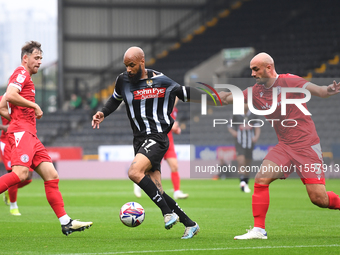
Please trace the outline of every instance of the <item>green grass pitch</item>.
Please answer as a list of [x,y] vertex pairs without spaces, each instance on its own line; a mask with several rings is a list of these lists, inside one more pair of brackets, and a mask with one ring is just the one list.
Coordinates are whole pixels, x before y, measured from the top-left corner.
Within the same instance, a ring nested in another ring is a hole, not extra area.
[[[132,181],[126,180],[61,180],[59,186],[64,198],[66,211],[72,218],[94,222],[93,226],[84,232],[76,232],[67,237],[62,234],[59,222],[46,200],[42,180],[36,178],[29,186],[19,189],[18,204],[22,217],[10,216],[8,206],[0,203],[0,254],[142,254],[279,254],[340,254],[340,218],[339,211],[318,208],[310,202],[303,184],[297,179],[279,180],[271,184],[270,189],[271,201],[266,223],[266,229],[268,233],[268,240],[232,240],[235,235],[243,234],[253,223],[251,207],[251,195],[240,192],[237,179],[219,180],[182,180],[180,187],[191,195],[188,199],[177,201],[192,219],[198,222],[202,231],[192,239],[180,240],[185,228],[181,224],[177,224],[170,230],[165,230],[161,212],[145,194],[139,199],[134,197]],[[119,221],[119,211],[121,206],[128,201],[136,201],[144,207],[146,214],[143,224],[135,228],[127,228]],[[327,180],[327,189],[340,194],[340,180]],[[163,180],[163,187],[168,194],[172,195],[170,180]]]

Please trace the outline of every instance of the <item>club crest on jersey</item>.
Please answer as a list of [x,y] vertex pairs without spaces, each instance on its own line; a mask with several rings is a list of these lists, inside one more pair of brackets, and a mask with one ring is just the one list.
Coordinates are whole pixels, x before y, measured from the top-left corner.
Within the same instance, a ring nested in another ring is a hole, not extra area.
[[146,82],[148,87],[152,87],[153,83],[153,81],[151,80],[147,80]]
[[23,163],[27,163],[29,160],[29,156],[26,154],[22,154],[24,155],[21,155],[20,159]]
[[16,81],[20,83],[24,82],[24,81],[26,77],[25,75],[19,74],[18,75]]
[[133,92],[135,101],[136,100],[139,100],[151,98],[164,98],[165,94],[166,88],[147,88],[143,89],[137,90]]

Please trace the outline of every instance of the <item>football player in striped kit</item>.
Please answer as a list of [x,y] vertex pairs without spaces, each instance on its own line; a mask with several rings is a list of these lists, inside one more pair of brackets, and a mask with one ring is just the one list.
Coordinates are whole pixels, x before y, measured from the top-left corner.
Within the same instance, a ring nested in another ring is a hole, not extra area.
[[257,142],[260,136],[261,131],[259,122],[252,122],[251,126],[248,123],[249,120],[257,119],[257,116],[250,112],[247,104],[245,104],[245,110],[243,115],[233,115],[229,123],[230,123],[228,130],[235,139],[236,158],[238,166],[238,172],[240,180],[240,185],[241,191],[246,193],[250,193],[251,191],[248,185],[250,172],[245,168],[250,166],[253,158],[253,151],[255,143]]
[[99,128],[99,124],[110,114],[116,110],[122,101],[124,100],[134,137],[133,144],[135,153],[135,157],[128,171],[129,178],[141,188],[160,209],[164,217],[165,228],[169,229],[179,221],[185,225],[185,232],[181,239],[187,239],[191,238],[199,232],[199,225],[188,217],[185,213],[171,197],[164,192],[161,182],[161,174],[160,163],[169,146],[169,142],[167,134],[172,128],[174,121],[170,115],[173,109],[176,98],[177,97],[184,102],[191,101],[200,102],[202,92],[197,89],[194,89],[180,85],[160,72],[145,68],[145,59],[143,50],[138,47],[131,47],[124,53],[124,63],[127,70],[117,77],[114,92],[102,109],[93,116],[92,124],[93,128]]

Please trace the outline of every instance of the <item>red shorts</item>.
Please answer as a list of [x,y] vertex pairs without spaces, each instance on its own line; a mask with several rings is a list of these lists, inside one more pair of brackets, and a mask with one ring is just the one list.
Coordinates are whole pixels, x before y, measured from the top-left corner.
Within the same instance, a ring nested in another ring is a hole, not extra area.
[[42,162],[52,162],[52,161],[47,151],[43,145],[37,137],[28,132],[22,131],[24,132],[9,133],[8,136],[9,143],[11,146],[11,150],[12,154],[11,158],[12,166],[18,165],[23,166],[30,167],[34,169]]
[[0,143],[1,153],[1,157],[5,167],[7,171],[8,171],[12,170],[11,165],[11,148],[8,141],[7,136],[6,138],[2,137]]
[[175,149],[173,137],[172,131],[171,130],[168,134],[169,142],[169,147],[163,158],[166,160],[168,158],[177,158],[177,153],[176,155]]
[[324,170],[323,165],[322,153],[320,143],[309,147],[295,148],[294,149],[289,146],[282,143],[278,143],[266,156],[265,159],[269,160],[275,163],[280,166],[286,179],[291,173],[296,172],[299,176],[304,184],[325,184]]

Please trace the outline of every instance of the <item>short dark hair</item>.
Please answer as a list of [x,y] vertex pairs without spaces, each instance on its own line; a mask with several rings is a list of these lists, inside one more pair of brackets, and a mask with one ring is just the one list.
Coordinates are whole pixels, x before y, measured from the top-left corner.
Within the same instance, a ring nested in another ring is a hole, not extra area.
[[34,49],[36,49],[42,53],[43,52],[41,48],[41,44],[39,42],[35,41],[28,41],[30,42],[26,42],[26,44],[22,47],[21,52],[21,58],[22,60],[24,55],[28,55],[32,54],[32,51],[33,53]]

